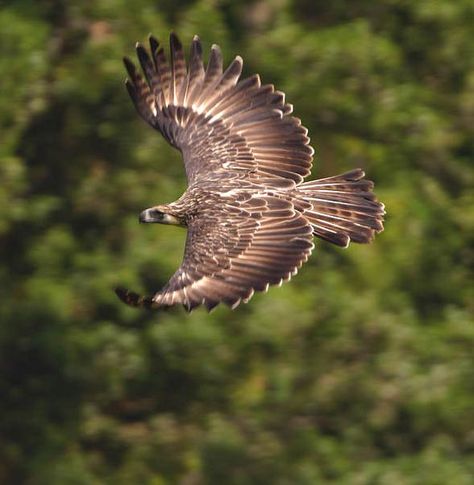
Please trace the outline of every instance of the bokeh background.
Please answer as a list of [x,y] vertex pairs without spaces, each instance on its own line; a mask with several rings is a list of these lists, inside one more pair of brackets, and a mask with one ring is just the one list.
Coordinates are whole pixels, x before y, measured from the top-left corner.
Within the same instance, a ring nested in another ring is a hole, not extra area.
[[[310,0],[231,1],[227,0],[106,0],[71,2],[64,0],[18,0],[0,2],[0,484],[320,484],[471,484],[474,476],[474,255],[474,62],[473,3],[469,0],[337,0],[329,2]],[[271,290],[233,312],[223,306],[209,315],[202,309],[189,315],[181,309],[155,314],[128,308],[117,300],[112,290],[117,284],[148,293],[162,286],[181,261],[185,232],[179,228],[137,225],[137,213],[153,204],[175,200],[186,186],[180,156],[137,116],[124,88],[123,54],[134,56],[134,43],[152,32],[164,42],[172,29],[187,43],[198,32],[207,51],[212,43],[219,43],[228,62],[237,54],[244,56],[246,76],[256,72],[283,91],[311,133],[316,156],[313,176],[322,177],[358,167],[365,169],[387,207],[386,229],[372,245],[339,249],[320,241],[311,259],[291,283]]]

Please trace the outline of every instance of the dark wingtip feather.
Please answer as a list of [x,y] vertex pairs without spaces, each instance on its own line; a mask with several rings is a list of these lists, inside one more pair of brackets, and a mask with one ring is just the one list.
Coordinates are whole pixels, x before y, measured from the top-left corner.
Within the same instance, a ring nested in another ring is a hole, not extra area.
[[138,306],[138,302],[140,298],[140,296],[136,293],[132,292],[125,288],[121,287],[117,287],[116,289],[115,287],[115,292],[119,299],[123,302],[131,306]]
[[216,44],[212,44],[211,50],[206,71],[205,78],[205,84],[210,85],[208,84],[218,79],[222,75],[223,61],[222,53],[220,47]]
[[214,57],[216,63],[222,63],[222,57],[223,59],[222,52],[222,51],[219,45],[215,44],[212,44],[211,49],[211,58]]
[[182,48],[182,44],[178,37],[173,30],[172,32],[171,30],[169,41],[170,39],[170,44],[171,50],[181,50]]
[[199,36],[197,35],[196,34],[193,38],[192,43],[192,49],[195,53],[199,55],[199,56],[202,55],[202,44]]
[[135,48],[136,50],[140,49],[144,49],[144,47],[142,43],[140,42],[136,42],[135,44]]
[[238,56],[235,57],[235,58],[228,67],[224,75],[227,76],[234,76],[239,77],[242,71],[243,65],[243,61],[242,57]]
[[159,47],[159,42],[151,33],[148,38],[149,40],[150,48],[153,55]]
[[147,51],[144,46],[140,43],[137,42],[136,47],[137,56],[142,67],[145,70],[151,66],[151,60]]
[[135,78],[136,74],[136,68],[134,64],[129,57],[125,56],[123,58],[123,62],[127,71],[129,75],[132,80]]
[[122,287],[118,287],[114,290],[116,294],[121,301],[130,306],[137,307],[142,306],[148,308],[150,308],[152,304],[151,298],[141,296],[136,293]]
[[135,104],[137,100],[137,96],[135,88],[132,82],[128,79],[125,80],[125,85],[128,92]]

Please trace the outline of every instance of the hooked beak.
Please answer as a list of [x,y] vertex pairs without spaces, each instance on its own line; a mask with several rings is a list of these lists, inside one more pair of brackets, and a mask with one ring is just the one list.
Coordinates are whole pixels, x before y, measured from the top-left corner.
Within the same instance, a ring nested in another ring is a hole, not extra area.
[[142,223],[148,223],[161,222],[163,214],[160,212],[154,209],[147,209],[140,213],[139,218],[139,222]]
[[182,222],[176,217],[170,214],[164,213],[157,209],[153,208],[150,208],[143,211],[139,216],[139,223],[157,223],[183,226]]

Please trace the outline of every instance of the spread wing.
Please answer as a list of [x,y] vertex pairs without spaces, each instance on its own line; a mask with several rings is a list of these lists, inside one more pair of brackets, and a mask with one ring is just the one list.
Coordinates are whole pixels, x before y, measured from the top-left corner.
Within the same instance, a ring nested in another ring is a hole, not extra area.
[[129,76],[126,82],[127,89],[139,113],[150,125],[159,130],[168,141],[182,152],[189,185],[202,179],[247,178],[268,186],[289,187],[299,183],[310,173],[313,150],[308,144],[307,129],[302,126],[300,120],[289,115],[292,111],[292,106],[286,103],[284,94],[274,89],[273,85],[261,85],[258,74],[239,81],[242,70],[243,60],[237,56],[223,73],[222,53],[217,45],[212,46],[206,70],[203,63],[201,42],[197,36],[193,38],[188,66],[185,61],[182,45],[175,35],[170,35],[170,62],[168,63],[163,48],[154,37],[150,37],[151,57],[143,45],[137,44],[136,48],[144,78],[128,58],[124,59]]
[[149,297],[143,297],[124,289],[116,290],[118,295],[124,302],[133,306],[144,306],[150,308],[160,308],[182,303],[188,311],[203,303],[209,310],[222,301],[234,309],[241,301],[247,302],[256,291],[266,291],[269,285],[278,284],[289,279],[308,258],[313,248],[311,227],[304,217],[294,210],[292,203],[272,196],[254,197],[248,195],[246,200],[235,200],[228,205],[210,204],[203,217],[198,216],[189,226],[184,258],[180,267],[162,290]]

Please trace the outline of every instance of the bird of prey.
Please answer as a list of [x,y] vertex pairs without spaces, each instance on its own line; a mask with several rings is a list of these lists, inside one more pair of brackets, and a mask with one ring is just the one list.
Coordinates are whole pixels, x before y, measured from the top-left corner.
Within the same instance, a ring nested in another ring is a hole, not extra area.
[[146,297],[122,288],[115,289],[119,298],[129,305],[158,309],[181,304],[189,311],[202,304],[210,310],[222,302],[233,308],[251,298],[255,291],[266,291],[269,286],[288,281],[308,259],[314,247],[313,235],[345,248],[350,242],[367,243],[383,228],[384,206],[373,196],[373,182],[364,179],[364,171],[357,169],[335,176],[303,182],[311,170],[314,151],[301,120],[291,115],[293,106],[285,101],[285,95],[270,84],[262,84],[258,74],[240,80],[243,62],[238,55],[224,71],[221,50],[216,44],[212,46],[207,66],[203,64],[201,40],[196,36],[192,40],[189,59],[186,63],[182,45],[175,34],[171,32],[169,63],[163,48],[153,36],[149,37],[150,53],[138,42],[136,50],[142,74],[127,57],[124,61],[128,74],[126,86],[139,115],[182,153],[188,185],[185,193],[175,202],[154,206],[143,211],[139,217],[139,222],[180,225],[188,230],[183,263],[162,289]]

